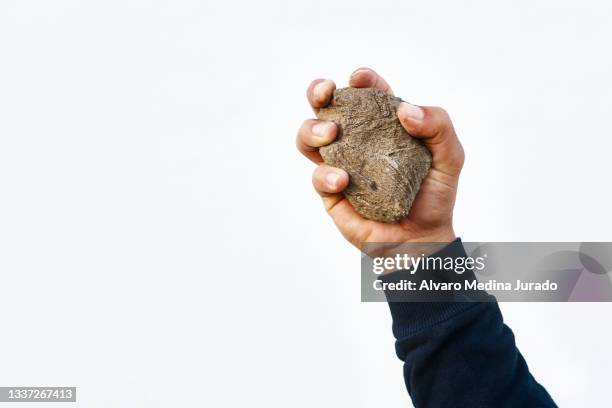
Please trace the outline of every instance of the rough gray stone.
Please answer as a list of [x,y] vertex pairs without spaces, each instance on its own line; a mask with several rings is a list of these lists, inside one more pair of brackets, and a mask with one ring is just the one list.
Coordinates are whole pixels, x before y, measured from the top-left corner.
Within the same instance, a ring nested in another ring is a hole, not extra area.
[[336,122],[339,130],[337,140],[319,150],[325,162],[331,166],[342,168],[349,174],[350,180],[349,185],[344,194],[355,209],[366,218],[387,223],[394,223],[407,216],[423,179],[428,173],[432,159],[429,151],[420,140],[412,138],[400,124],[396,111],[401,99],[386,95],[382,90],[370,88],[344,88],[335,90],[330,105],[319,110],[317,118]]

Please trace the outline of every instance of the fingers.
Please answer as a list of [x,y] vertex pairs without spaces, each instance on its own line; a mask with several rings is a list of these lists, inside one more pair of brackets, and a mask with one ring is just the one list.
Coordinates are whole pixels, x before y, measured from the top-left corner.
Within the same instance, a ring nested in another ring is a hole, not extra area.
[[348,186],[349,181],[349,177],[346,171],[323,164],[316,168],[313,174],[312,181],[316,191],[323,197],[325,197],[340,193]]
[[[311,83],[307,89],[307,97],[309,102],[315,113],[321,108],[327,106],[330,102],[336,87],[335,83],[328,79],[316,79]],[[372,69],[368,68],[359,68],[352,73],[349,82],[349,86],[357,88],[376,88],[381,89],[389,95],[393,95],[393,91],[386,81]]]
[[[316,163],[321,163],[322,159],[318,151],[319,147],[329,144],[334,140],[337,134],[337,126],[329,121],[327,125],[313,120],[308,120],[301,126],[296,142],[298,149],[308,158]],[[307,99],[316,114],[320,108],[327,106],[331,101],[336,86],[334,82],[328,79],[316,79],[311,83],[307,89]],[[387,82],[375,72],[368,68],[360,68],[353,72],[350,79],[350,86],[357,87],[373,87],[382,89],[389,94],[393,94]]]
[[382,89],[386,93],[393,96],[393,92],[391,88],[385,80],[373,70],[369,68],[359,68],[352,73],[349,82],[349,86],[357,88],[375,88]]
[[452,176],[456,178],[459,174],[463,165],[464,159],[464,153],[463,148],[457,137],[453,126],[449,116],[444,109],[436,107],[422,107],[410,104],[406,102],[402,102],[399,107],[397,112],[399,120],[408,133],[414,137],[422,139],[431,152],[433,159],[432,167],[447,175]]
[[337,137],[337,126],[334,122],[317,120],[315,119],[307,119],[301,126],[298,132],[296,143],[299,151],[315,163],[320,163],[323,161],[318,149],[319,147],[324,146],[332,142]]
[[316,79],[311,83],[307,89],[307,98],[311,106],[316,113],[321,108],[327,106],[330,102],[334,91],[336,87],[334,82],[328,79]]
[[348,186],[349,180],[349,176],[344,170],[323,164],[315,169],[312,178],[313,185],[318,194],[322,197],[324,206],[327,211],[341,230],[343,231],[347,222],[356,217],[361,218],[346,199],[341,192]]
[[317,167],[314,172],[312,179],[315,189],[322,198],[325,209],[341,232],[350,242],[357,243],[364,241],[366,237],[370,234],[370,230],[367,226],[367,220],[360,215],[356,211],[341,192],[349,185],[349,176],[344,170],[323,164]]

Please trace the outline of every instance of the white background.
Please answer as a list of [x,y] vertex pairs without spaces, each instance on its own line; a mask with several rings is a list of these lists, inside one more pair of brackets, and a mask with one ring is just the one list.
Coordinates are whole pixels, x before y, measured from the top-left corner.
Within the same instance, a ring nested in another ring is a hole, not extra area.
[[[77,385],[81,407],[261,406],[266,407],[402,407],[410,405],[394,350],[387,305],[359,302],[359,253],[342,240],[309,184],[313,165],[299,155],[293,145],[297,127],[311,115],[304,96],[307,84],[316,77],[332,78],[342,87],[355,67],[372,66],[387,78],[398,95],[415,103],[441,105],[450,112],[468,154],[455,213],[457,234],[470,241],[610,241],[610,142],[612,5],[604,1],[300,1],[1,1],[0,11],[0,386]],[[609,407],[612,329],[609,304],[502,304],[502,309],[534,374],[562,407]]]

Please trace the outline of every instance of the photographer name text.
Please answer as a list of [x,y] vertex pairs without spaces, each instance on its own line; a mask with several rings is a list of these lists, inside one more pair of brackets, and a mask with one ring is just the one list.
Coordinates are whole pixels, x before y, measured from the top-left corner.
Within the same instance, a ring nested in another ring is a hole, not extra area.
[[376,279],[373,283],[373,288],[377,291],[459,291],[463,290],[494,291],[556,291],[558,288],[558,284],[549,280],[541,282],[533,282],[517,280],[514,282],[500,282],[493,280],[486,282],[480,282],[473,280],[466,280],[462,282],[437,282],[433,280],[423,280],[417,283],[403,278],[402,280],[394,282],[384,282]]

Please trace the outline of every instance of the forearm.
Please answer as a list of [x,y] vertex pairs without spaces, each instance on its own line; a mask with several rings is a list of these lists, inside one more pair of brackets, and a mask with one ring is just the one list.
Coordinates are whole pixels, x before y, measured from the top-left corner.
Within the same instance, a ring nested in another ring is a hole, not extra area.
[[552,407],[556,406],[544,388],[535,381],[516,345],[512,331],[505,325],[497,303],[492,302],[390,302],[397,355],[404,363],[404,375],[407,388],[415,407]]

